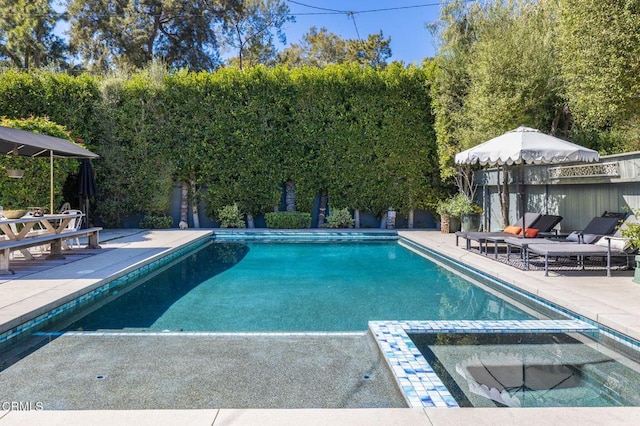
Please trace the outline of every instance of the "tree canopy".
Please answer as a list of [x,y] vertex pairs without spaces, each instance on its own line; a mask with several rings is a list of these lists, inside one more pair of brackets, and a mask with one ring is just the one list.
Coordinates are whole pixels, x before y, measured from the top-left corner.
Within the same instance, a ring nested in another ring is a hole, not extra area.
[[39,68],[47,66],[53,66],[61,68],[66,68],[66,45],[62,38],[52,33],[56,23],[62,19],[63,15],[55,11],[50,0],[0,0],[0,60],[7,65],[20,69]]
[[605,8],[586,0],[511,0],[480,3],[457,0],[442,6],[439,22],[431,26],[439,42],[439,50],[433,61],[426,64],[433,73],[432,95],[441,172],[443,179],[450,179],[458,173],[453,166],[453,158],[456,153],[523,124],[577,142],[605,153],[636,150],[640,145],[637,129],[640,108],[637,99],[640,88],[639,66],[640,62],[640,1],[613,2]]
[[370,34],[366,40],[352,39],[345,39],[334,33],[330,33],[324,26],[319,30],[314,26],[304,35],[300,43],[293,43],[279,54],[279,62],[291,67],[304,66],[311,66],[321,68],[331,64],[356,63],[373,67],[380,67],[386,65],[386,61],[391,57],[390,38],[384,38],[382,31],[377,34]]

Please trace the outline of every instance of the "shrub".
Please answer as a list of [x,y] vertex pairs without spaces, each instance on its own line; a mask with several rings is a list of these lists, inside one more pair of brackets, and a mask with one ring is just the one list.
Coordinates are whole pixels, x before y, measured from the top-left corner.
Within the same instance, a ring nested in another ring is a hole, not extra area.
[[354,224],[354,220],[351,216],[349,209],[346,208],[342,209],[332,209],[330,214],[327,218],[327,222],[324,226],[328,228],[353,228]]
[[468,199],[463,193],[458,193],[452,197],[439,203],[436,211],[438,215],[442,216],[448,214],[453,217],[459,218],[464,214],[482,213],[482,208]]
[[[630,247],[634,249],[640,249],[640,222],[632,222],[626,224],[625,228],[621,229],[621,235],[629,240]],[[632,212],[636,219],[636,220],[640,220],[640,208]]]
[[145,229],[167,229],[173,227],[173,218],[169,216],[164,215],[158,216],[149,215],[145,215],[140,222],[140,228]]
[[265,214],[265,220],[268,228],[279,229],[291,229],[310,228],[311,224],[311,214],[302,212],[271,212]]
[[223,207],[217,211],[217,217],[220,223],[220,228],[246,228],[246,223],[242,217],[243,215],[240,211],[236,203],[232,205],[228,205]]

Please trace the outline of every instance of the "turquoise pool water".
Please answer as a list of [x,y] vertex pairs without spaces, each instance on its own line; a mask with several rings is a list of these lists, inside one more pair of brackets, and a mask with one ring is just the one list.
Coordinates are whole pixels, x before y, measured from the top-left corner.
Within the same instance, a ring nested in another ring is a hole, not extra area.
[[70,330],[127,329],[250,332],[255,331],[364,331],[369,320],[456,319],[534,319],[531,315],[403,247],[394,241],[369,243],[294,243],[226,242],[209,244],[156,276],[122,290],[114,300],[95,310],[66,328]]
[[579,407],[640,406],[640,376],[635,363],[621,364],[613,352],[605,353],[592,342],[577,334],[549,333],[450,333],[411,335],[413,341],[461,407]]

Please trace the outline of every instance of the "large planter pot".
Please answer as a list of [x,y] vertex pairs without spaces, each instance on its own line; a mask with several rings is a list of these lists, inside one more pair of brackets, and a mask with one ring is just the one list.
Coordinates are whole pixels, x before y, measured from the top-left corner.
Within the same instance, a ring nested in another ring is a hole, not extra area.
[[460,230],[460,219],[456,218],[449,215],[441,215],[441,233],[452,233],[456,232]]
[[633,281],[639,284],[640,284],[640,255],[636,255],[635,257],[636,267],[635,269]]
[[474,213],[472,214],[463,214],[461,218],[461,228],[463,232],[475,232],[479,231],[481,223],[481,219],[482,215],[481,213]]
[[6,170],[8,177],[13,178],[23,178],[24,174],[25,171],[22,169],[6,169]]
[[449,229],[450,233],[454,233],[461,230],[461,223],[460,218],[455,217],[451,217],[450,220],[450,224]]

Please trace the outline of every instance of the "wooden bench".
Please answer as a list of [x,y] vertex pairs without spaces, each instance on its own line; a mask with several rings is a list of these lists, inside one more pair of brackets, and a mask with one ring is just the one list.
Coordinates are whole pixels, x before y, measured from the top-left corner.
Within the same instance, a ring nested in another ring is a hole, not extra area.
[[72,231],[65,231],[55,234],[45,234],[26,238],[18,240],[10,240],[0,241],[0,274],[14,274],[10,269],[10,253],[14,251],[47,244],[51,244],[50,253],[46,259],[63,259],[62,250],[62,242],[68,239],[86,236],[89,237],[87,248],[95,249],[99,249],[99,232],[103,229],[100,227],[93,227],[91,228],[83,229]]

